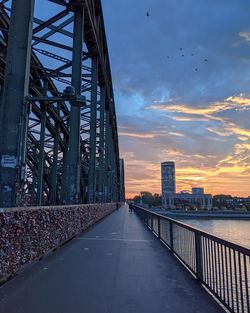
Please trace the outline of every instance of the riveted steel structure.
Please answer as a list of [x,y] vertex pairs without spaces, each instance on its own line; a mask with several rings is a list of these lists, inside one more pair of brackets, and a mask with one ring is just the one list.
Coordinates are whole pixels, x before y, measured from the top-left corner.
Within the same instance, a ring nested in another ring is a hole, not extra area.
[[0,113],[0,207],[8,207],[28,205],[46,205],[121,201],[120,182],[119,152],[116,116],[108,52],[105,33],[101,0],[3,0],[0,3],[0,86],[1,90]]

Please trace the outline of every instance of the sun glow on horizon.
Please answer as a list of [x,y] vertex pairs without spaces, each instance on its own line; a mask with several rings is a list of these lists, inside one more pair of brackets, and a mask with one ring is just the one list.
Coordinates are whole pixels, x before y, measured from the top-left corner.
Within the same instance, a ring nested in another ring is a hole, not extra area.
[[[154,103],[145,107],[145,112],[155,113],[158,119],[154,120],[149,117],[145,124],[141,126],[131,124],[124,133],[124,124],[121,129],[120,138],[126,145],[125,161],[126,175],[126,191],[128,197],[138,194],[143,191],[161,194],[161,182],[160,163],[167,160],[176,162],[176,183],[177,191],[190,190],[194,187],[204,187],[206,193],[217,194],[228,194],[245,197],[250,196],[250,129],[245,127],[235,119],[220,115],[234,112],[233,118],[238,114],[241,118],[250,108],[250,97],[242,94],[238,96],[231,96],[220,102],[209,103],[200,107],[193,107],[187,104],[171,103]],[[165,120],[173,120],[178,124],[159,124]],[[147,126],[152,123],[151,129]],[[134,149],[133,154],[128,152]]]

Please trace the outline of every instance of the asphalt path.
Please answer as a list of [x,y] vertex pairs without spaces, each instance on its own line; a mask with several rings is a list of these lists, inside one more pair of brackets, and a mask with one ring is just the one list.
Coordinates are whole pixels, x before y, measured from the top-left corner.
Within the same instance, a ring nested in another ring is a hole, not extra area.
[[142,223],[136,213],[128,213],[128,208],[124,206],[87,231],[77,237],[50,255],[23,270],[18,276],[6,283],[0,289],[0,313],[201,313],[220,313],[225,312],[179,262]]

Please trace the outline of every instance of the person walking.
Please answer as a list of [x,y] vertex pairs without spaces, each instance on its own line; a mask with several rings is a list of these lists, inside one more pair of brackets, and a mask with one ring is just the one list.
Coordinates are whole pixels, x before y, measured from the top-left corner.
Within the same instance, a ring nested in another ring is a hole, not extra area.
[[131,212],[132,214],[133,208],[133,204],[131,203],[129,203],[129,212]]

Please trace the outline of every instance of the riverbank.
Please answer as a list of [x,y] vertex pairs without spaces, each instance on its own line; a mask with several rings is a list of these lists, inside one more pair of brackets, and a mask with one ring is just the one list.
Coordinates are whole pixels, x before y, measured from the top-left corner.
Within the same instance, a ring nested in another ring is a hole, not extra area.
[[227,219],[237,219],[250,220],[250,212],[248,211],[195,211],[173,210],[166,210],[159,208],[150,208],[148,209],[158,213],[174,219]]

